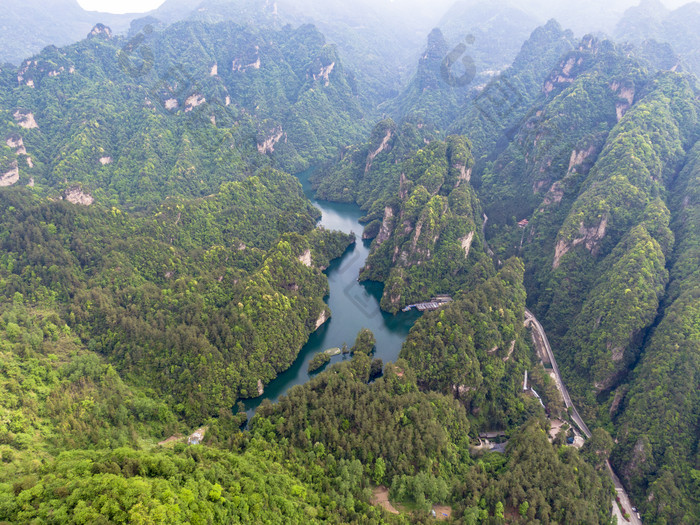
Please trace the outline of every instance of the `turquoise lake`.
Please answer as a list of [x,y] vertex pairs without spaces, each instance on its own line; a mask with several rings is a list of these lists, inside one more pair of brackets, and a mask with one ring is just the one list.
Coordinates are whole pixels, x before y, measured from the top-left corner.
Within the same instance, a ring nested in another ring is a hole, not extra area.
[[[275,402],[293,386],[305,383],[314,375],[307,372],[308,364],[316,353],[345,344],[351,347],[358,332],[363,328],[371,329],[377,340],[376,351],[373,357],[382,359],[385,364],[396,360],[408,332],[420,315],[417,311],[391,315],[381,311],[379,305],[383,289],[383,283],[370,282],[360,283],[357,279],[369,253],[370,242],[361,240],[363,227],[359,220],[364,214],[357,205],[315,200],[308,178],[313,171],[309,170],[297,175],[307,196],[322,213],[321,225],[328,229],[355,233],[357,242],[346,251],[342,257],[332,262],[326,272],[330,287],[330,295],[325,299],[331,310],[332,317],[311,336],[291,367],[266,386],[263,396],[243,401],[249,418],[253,416],[256,409],[265,398]],[[338,355],[333,357],[330,364],[349,358],[349,356]]]

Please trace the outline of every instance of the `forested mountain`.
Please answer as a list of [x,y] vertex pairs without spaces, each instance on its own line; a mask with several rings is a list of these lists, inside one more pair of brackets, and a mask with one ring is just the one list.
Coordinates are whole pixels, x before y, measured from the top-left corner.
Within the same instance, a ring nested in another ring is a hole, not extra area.
[[[686,163],[671,189],[672,228],[676,237],[676,247],[670,261],[670,283],[665,297],[663,314],[644,349],[644,353],[628,392],[622,391],[612,409],[617,411],[620,444],[615,451],[614,460],[638,496],[649,501],[647,516],[654,522],[691,523],[698,512],[698,483],[700,472],[698,461],[700,406],[698,391],[700,363],[700,337],[698,316],[700,295],[700,247],[697,228],[700,206],[699,156],[700,146],[696,145],[690,152]],[[646,416],[651,413],[659,415],[652,418]]]
[[[362,96],[374,104],[384,101],[397,91],[411,70],[408,66],[412,61],[426,32],[436,24],[442,11],[440,7],[426,3],[418,3],[409,11],[401,2],[358,0],[351,3],[339,0],[279,0],[272,2],[265,0],[203,0],[187,19],[211,22],[219,22],[227,20],[254,27],[281,28],[290,23],[294,27],[305,24],[313,24],[332,42],[337,45],[343,62],[355,72],[362,87]],[[159,17],[158,10],[152,16]]]
[[[539,403],[533,398],[521,398],[523,375],[526,369],[532,370],[534,365],[523,325],[526,293],[522,281],[524,269],[520,261],[513,259],[506,262],[496,275],[490,275],[488,265],[480,271],[486,274],[478,284],[466,288],[456,297],[455,301],[439,312],[427,314],[416,323],[403,348],[401,356],[413,367],[422,386],[453,395],[461,401],[483,427],[506,428],[520,424],[539,410]],[[537,388],[544,392],[552,392],[550,381],[544,380]],[[550,401],[556,403],[556,396],[552,395]]]
[[[594,468],[571,447],[558,454],[545,436],[541,421],[534,417],[514,432],[504,455],[490,454],[475,459],[469,449],[470,424],[462,404],[450,396],[418,390],[416,383],[416,374],[403,359],[386,368],[385,376],[368,385],[369,359],[361,353],[350,362],[337,365],[319,377],[295,389],[277,405],[263,405],[253,422],[253,435],[275,436],[289,442],[297,463],[332,475],[327,491],[339,502],[338,510],[347,522],[363,521],[362,513],[367,511],[357,493],[369,492],[370,483],[390,485],[391,500],[410,508],[413,522],[429,519],[428,512],[434,504],[453,505],[453,519],[469,523],[495,523],[503,520],[506,512],[515,520],[523,522],[581,520],[587,523],[605,523],[607,518],[609,490]],[[384,512],[383,519],[400,522],[400,518]]]
[[[473,196],[472,225],[484,211],[488,218],[486,234],[498,265],[514,254],[524,258],[527,303],[543,320],[558,355],[568,385],[589,421],[594,420],[618,436],[615,464],[651,522],[691,523],[698,509],[697,460],[698,403],[692,392],[671,385],[698,387],[692,279],[698,262],[689,247],[692,201],[695,145],[698,135],[696,78],[675,72],[679,64],[669,49],[650,42],[636,47],[588,36],[576,43],[553,22],[535,31],[511,66],[460,107],[437,73],[427,76],[430,53],[425,54],[412,83],[397,101],[412,100],[409,113],[420,123],[387,121],[376,126],[367,146],[353,148],[317,177],[319,195],[356,201],[368,211],[367,221],[378,220],[382,204],[388,205],[380,222],[369,223],[365,235],[376,238],[363,277],[386,282],[382,307],[389,310],[439,292],[470,291],[438,315],[426,315],[413,329],[401,354],[415,367],[421,387],[451,393],[490,415],[484,421],[508,421],[508,410],[487,393],[518,392],[514,373],[509,387],[484,380],[479,367],[488,366],[489,378],[503,377],[503,360],[490,357],[488,350],[504,351],[502,337],[490,345],[468,336],[470,319],[483,308],[466,301],[479,282],[465,265],[467,280],[447,282],[448,270],[429,271],[440,259],[436,245],[428,246],[422,259],[412,257],[410,238],[419,220],[404,220],[408,208],[417,218],[434,208],[426,202],[414,207],[405,187],[416,159],[428,159],[443,127],[471,138],[470,174]],[[445,206],[430,224],[439,228],[440,219],[458,225]],[[424,177],[440,172],[428,162],[420,167]],[[522,353],[513,370],[532,365]],[[414,287],[419,273],[422,283],[439,283],[437,287]],[[683,441],[679,451],[670,455],[671,441]],[[429,37],[433,45],[444,46],[436,31]],[[667,344],[675,346],[677,355],[669,360]],[[433,116],[432,125],[423,127],[424,115]],[[658,406],[658,411],[644,413],[643,407]],[[458,326],[463,342],[451,333]],[[681,399],[673,408],[664,400]],[[677,263],[681,277],[672,277]],[[411,143],[417,157],[410,160]],[[481,381],[492,386],[481,391]]]
[[[454,7],[436,29],[424,27],[440,13],[408,13],[389,2],[367,3],[364,10],[342,3],[205,0],[192,12],[181,0],[171,0],[120,36],[98,23],[87,38],[66,47],[52,47],[0,69],[0,461],[0,521],[11,523],[433,523],[437,517],[455,523],[610,523],[611,508],[632,512],[615,499],[608,458],[647,524],[693,524],[700,513],[700,240],[700,91],[692,70],[692,39],[682,36],[695,7],[671,13],[648,1],[622,21],[625,43],[563,29],[555,19],[531,30],[552,5],[464,2]],[[298,373],[301,347],[344,319],[325,301],[347,259],[362,254],[349,280],[375,281],[362,290],[385,311],[375,313],[388,327],[399,320],[408,323],[388,363],[379,332],[361,329],[354,344],[319,352],[312,364],[334,362],[302,384],[276,391],[273,379]],[[363,239],[317,226],[321,212],[308,201],[307,175],[318,198],[346,203],[323,211],[323,219],[358,205]],[[615,14],[629,1],[578,5],[576,31],[591,24],[591,9]],[[446,303],[420,315],[389,315],[439,295]],[[559,367],[546,354],[530,310],[545,328]],[[261,405],[236,403],[265,394]],[[428,34],[424,54],[412,52]],[[560,384],[558,368],[577,409]],[[611,29],[613,16],[595,29]]]
[[2,278],[8,298],[16,294],[33,304],[51,298],[58,303],[59,315],[70,323],[71,329],[94,351],[106,356],[120,372],[157,385],[162,396],[171,398],[185,418],[197,418],[234,404],[237,398],[253,396],[278,374],[289,367],[309,335],[329,313],[322,300],[329,287],[320,269],[343,252],[352,240],[343,234],[314,229],[315,210],[308,205],[296,180],[288,175],[266,170],[241,182],[227,183],[217,195],[200,200],[170,199],[149,216],[135,217],[118,209],[87,209],[63,202],[45,203],[28,195],[26,190],[4,194],[0,216],[3,226]]
[[684,66],[696,74],[700,74],[700,42],[696,29],[700,21],[700,2],[690,2],[674,10],[670,10],[657,0],[643,0],[639,6],[628,9],[618,23],[614,34],[619,40],[640,43],[644,41],[654,40],[671,44],[682,60],[677,67]]
[[142,207],[171,195],[205,196],[216,192],[223,181],[253,172],[257,167],[272,164],[295,172],[334,154],[337,145],[356,138],[363,128],[362,111],[355,95],[351,76],[347,76],[333,46],[325,45],[323,36],[312,27],[255,32],[232,24],[180,23],[161,33],[147,28],[129,40],[113,37],[107,28],[98,25],[90,38],[64,49],[48,48],[32,59],[24,61],[18,70],[4,67],[0,133],[7,137],[0,160],[5,184],[33,185],[35,191],[53,195],[77,187],[100,202]]
[[[452,135],[445,140],[428,140],[429,132],[420,124],[415,126],[407,122],[400,130],[391,120],[379,123],[372,134],[370,145],[347,153],[329,175],[319,175],[320,186],[319,194],[332,198],[356,200],[368,211],[364,239],[374,239],[371,252],[359,278],[384,282],[385,286],[381,306],[388,311],[395,312],[407,305],[435,295],[456,292],[468,282],[472,267],[485,257],[480,230],[480,204],[469,182],[474,162],[470,143],[462,137]],[[410,156],[404,159],[407,150],[421,142],[423,147]]]
[[[435,27],[428,36],[426,48],[418,63],[417,70],[407,86],[398,96],[382,108],[398,120],[404,117],[410,116],[430,124],[445,127],[446,123],[453,119],[465,95],[467,86],[462,86],[457,82],[451,82],[445,63],[446,58],[451,51],[441,31]],[[464,71],[462,75],[473,76],[474,72]]]

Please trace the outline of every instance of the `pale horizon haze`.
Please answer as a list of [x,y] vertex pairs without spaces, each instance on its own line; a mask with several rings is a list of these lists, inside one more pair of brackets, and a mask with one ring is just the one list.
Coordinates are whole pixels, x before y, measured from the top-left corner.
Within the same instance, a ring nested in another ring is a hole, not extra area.
[[[165,2],[165,0],[77,0],[82,8],[91,11],[97,11],[117,14],[132,13],[144,13],[157,8]],[[674,9],[691,2],[688,0],[661,0],[661,2],[669,8]],[[435,0],[388,0],[399,2],[405,1],[426,2],[436,4]],[[201,1],[199,0],[192,0],[193,7]],[[638,5],[638,2],[630,2],[630,5]],[[452,2],[440,2],[448,5]],[[516,6],[518,2],[512,2]],[[451,3],[457,3],[457,0]]]

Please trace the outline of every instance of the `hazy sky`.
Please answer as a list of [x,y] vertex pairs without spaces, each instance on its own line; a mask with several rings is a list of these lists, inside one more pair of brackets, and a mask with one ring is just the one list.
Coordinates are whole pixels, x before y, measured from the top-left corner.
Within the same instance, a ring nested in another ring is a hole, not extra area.
[[84,9],[92,11],[97,11],[115,13],[134,13],[147,12],[160,6],[165,0],[78,0],[78,2]]
[[[78,3],[85,9],[93,11],[98,11],[116,13],[145,12],[156,8],[164,2],[164,0],[78,0]],[[689,2],[691,0],[661,0],[665,5],[670,8],[678,7]],[[431,0],[413,0],[413,1],[433,3],[436,3]],[[193,5],[197,4],[199,0],[192,0]],[[407,0],[388,0],[391,1],[404,2]],[[629,4],[638,4],[636,1]],[[517,0],[513,3],[517,5]]]

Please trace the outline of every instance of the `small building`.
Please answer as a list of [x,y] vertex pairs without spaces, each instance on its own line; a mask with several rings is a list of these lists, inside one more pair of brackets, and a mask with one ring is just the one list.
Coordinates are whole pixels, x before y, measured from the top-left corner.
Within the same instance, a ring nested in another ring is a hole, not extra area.
[[529,225],[529,221],[526,219],[524,219],[518,222],[518,226],[521,228],[525,228]]

